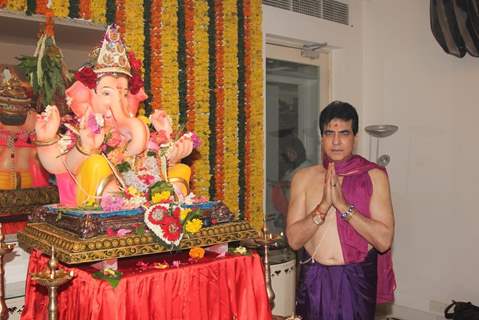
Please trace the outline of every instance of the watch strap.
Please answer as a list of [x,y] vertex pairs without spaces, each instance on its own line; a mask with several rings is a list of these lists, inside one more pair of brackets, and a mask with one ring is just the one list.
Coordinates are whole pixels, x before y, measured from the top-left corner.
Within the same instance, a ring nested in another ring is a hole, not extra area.
[[354,205],[349,205],[348,209],[346,211],[341,213],[340,215],[343,220],[348,221],[352,218],[353,214]]

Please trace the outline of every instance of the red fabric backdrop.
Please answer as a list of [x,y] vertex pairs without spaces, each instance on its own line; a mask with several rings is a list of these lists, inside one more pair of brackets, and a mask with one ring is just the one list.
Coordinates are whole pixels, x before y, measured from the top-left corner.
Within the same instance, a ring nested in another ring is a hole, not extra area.
[[[186,262],[188,258],[184,255],[158,255],[140,258],[119,259],[119,270],[123,272],[123,276],[117,287],[113,288],[107,282],[93,278],[91,274],[95,270],[88,266],[73,269],[77,275],[71,284],[61,290],[58,297],[59,320],[87,320],[105,319],[112,320],[121,319],[136,320],[153,319],[158,320],[201,319],[210,320],[221,319],[267,320],[272,318],[266,293],[261,260],[257,254],[249,256],[231,256],[220,258],[208,255],[200,261],[162,270],[146,267],[158,262],[180,260]],[[21,319],[46,320],[48,303],[47,291],[35,284],[28,275],[26,287],[25,307]],[[29,273],[44,270],[47,265],[48,258],[35,251],[30,256]],[[144,268],[138,268],[141,262]]]

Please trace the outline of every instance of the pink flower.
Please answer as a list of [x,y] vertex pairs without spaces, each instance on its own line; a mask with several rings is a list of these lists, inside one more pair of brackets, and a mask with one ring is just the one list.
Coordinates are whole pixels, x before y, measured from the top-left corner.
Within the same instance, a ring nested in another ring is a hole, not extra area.
[[106,142],[107,145],[113,148],[117,147],[121,142],[122,140],[121,134],[118,131],[114,130],[112,131],[111,131],[108,139]]
[[150,139],[148,142],[148,150],[157,151],[155,152],[159,151],[159,146],[158,144],[154,142]]
[[123,208],[124,202],[124,200],[120,197],[113,196],[109,194],[107,194],[102,197],[101,204],[101,208],[105,211],[117,211]]
[[190,132],[192,143],[193,141],[193,148],[198,148],[201,144],[201,140],[197,134],[193,132]]
[[138,177],[141,181],[148,185],[152,184],[153,183],[155,178],[154,177],[154,176],[147,174],[143,175],[142,175]]
[[90,113],[87,120],[87,126],[90,130],[92,133],[99,134],[101,130],[101,127],[97,121],[97,120],[94,114],[92,113]]
[[159,130],[159,131],[151,133],[150,138],[150,140],[159,145],[169,142],[170,138],[165,130]]
[[119,236],[124,236],[132,232],[130,231],[132,230],[122,228],[122,229],[117,230],[116,234]]
[[106,231],[107,236],[114,237],[112,236],[116,236],[116,232],[110,227],[109,226],[106,230]]

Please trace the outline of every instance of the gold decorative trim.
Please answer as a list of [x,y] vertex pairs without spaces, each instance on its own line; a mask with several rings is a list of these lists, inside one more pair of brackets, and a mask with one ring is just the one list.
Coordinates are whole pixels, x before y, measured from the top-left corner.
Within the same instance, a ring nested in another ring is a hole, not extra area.
[[77,264],[102,260],[152,254],[170,251],[174,249],[187,249],[196,246],[207,246],[258,237],[257,231],[251,227],[247,221],[237,221],[204,228],[194,235],[185,235],[177,248],[164,246],[154,237],[153,233],[149,232],[142,235],[130,235],[119,237],[112,237],[105,235],[83,240],[71,233],[46,223],[29,223],[24,231],[17,233],[19,245],[26,250],[38,249],[44,252],[49,252],[51,246],[55,246],[58,259],[67,264]]
[[27,215],[31,214],[35,208],[42,205],[55,203],[59,203],[59,196],[57,188],[49,185],[49,187],[33,188],[14,190],[0,190],[0,222],[5,222],[23,220],[27,220]]

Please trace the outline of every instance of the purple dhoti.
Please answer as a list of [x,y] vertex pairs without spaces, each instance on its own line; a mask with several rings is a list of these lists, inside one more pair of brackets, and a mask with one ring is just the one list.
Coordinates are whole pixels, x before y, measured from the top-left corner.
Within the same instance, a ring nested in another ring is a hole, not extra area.
[[373,320],[375,315],[377,280],[377,251],[373,249],[368,252],[364,261],[357,263],[352,263],[344,265],[332,266],[327,266],[314,262],[310,262],[301,266],[300,281],[300,286],[297,292],[297,298],[296,313],[301,316],[305,320]]

